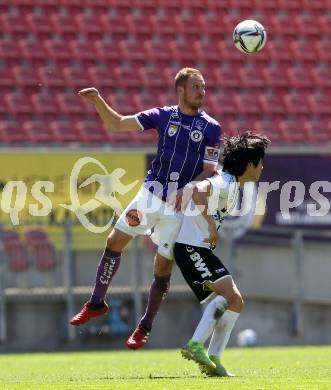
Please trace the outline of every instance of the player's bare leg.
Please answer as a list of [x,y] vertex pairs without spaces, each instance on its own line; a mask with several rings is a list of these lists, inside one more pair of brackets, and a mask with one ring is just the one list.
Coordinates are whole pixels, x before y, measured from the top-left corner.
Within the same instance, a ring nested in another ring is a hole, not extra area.
[[163,299],[165,298],[169,288],[171,274],[173,261],[166,258],[158,253],[156,253],[154,261],[154,277],[150,289],[147,307],[145,313],[137,327],[130,337],[128,338],[127,343],[128,348],[133,349],[138,349],[143,347],[147,341],[151,330],[154,319],[159,309]]
[[133,237],[119,230],[114,228],[107,240],[107,244],[102,256],[98,265],[94,290],[89,301],[85,303],[82,309],[70,321],[70,325],[81,325],[87,322],[92,318],[107,314],[109,310],[108,306],[104,300],[109,286],[113,277],[117,271],[120,264],[122,250],[129,242]]

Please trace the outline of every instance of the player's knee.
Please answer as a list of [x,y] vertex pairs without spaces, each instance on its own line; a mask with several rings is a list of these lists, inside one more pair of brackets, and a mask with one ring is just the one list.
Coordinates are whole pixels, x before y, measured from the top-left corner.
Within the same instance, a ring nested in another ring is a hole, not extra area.
[[244,302],[242,297],[240,293],[236,292],[235,292],[228,298],[229,308],[229,309],[237,312],[241,312],[244,306]]
[[106,243],[107,250],[108,249],[117,252],[121,252],[126,245],[131,239],[132,237],[115,229],[114,229],[108,237]]

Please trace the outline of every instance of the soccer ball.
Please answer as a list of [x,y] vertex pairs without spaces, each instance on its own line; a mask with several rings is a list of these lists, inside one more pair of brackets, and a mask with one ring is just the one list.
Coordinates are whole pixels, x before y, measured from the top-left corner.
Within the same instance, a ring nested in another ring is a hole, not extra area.
[[237,49],[244,53],[255,53],[260,51],[265,45],[267,38],[267,34],[262,24],[256,21],[252,20],[244,20],[238,24],[235,28],[233,32],[233,40],[235,45]]
[[256,346],[257,342],[257,335],[255,331],[251,329],[246,329],[242,331],[237,335],[237,342],[238,346],[243,347],[252,347]]

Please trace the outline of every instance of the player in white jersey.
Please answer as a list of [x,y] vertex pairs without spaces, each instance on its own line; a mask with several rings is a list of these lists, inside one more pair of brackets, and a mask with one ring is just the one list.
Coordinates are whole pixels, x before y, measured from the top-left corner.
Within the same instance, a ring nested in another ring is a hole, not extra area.
[[[220,358],[226,346],[235,323],[238,318],[243,306],[243,301],[240,293],[229,272],[218,257],[212,251],[216,245],[218,235],[217,231],[222,221],[234,208],[238,198],[239,190],[245,183],[258,181],[263,168],[262,163],[266,148],[270,141],[264,136],[251,132],[246,132],[239,136],[224,139],[225,148],[222,157],[223,168],[212,177],[197,183],[193,189],[192,199],[185,210],[182,225],[174,247],[174,257],[185,279],[196,296],[201,303],[211,299],[191,339],[182,349],[182,355],[186,358],[197,362],[200,366],[201,371],[211,376],[233,376],[222,366]],[[204,348],[204,344],[212,333],[212,336],[207,353]]]

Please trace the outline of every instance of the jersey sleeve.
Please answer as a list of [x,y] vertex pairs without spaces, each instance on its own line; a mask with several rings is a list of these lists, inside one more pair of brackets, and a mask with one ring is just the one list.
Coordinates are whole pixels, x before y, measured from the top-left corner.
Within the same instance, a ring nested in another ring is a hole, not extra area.
[[208,134],[207,139],[203,161],[203,163],[206,163],[211,164],[217,166],[220,154],[220,145],[221,133],[221,129],[220,125],[214,125],[211,129]]
[[160,109],[158,108],[153,108],[148,110],[142,111],[140,112],[135,115],[136,120],[140,127],[142,131],[150,129],[158,129],[159,120],[160,116]]
[[224,202],[224,206],[226,207],[228,195],[229,193],[229,183],[225,182],[220,175],[217,174],[207,179],[205,179],[209,181],[211,185],[209,198],[208,203],[208,208],[213,212],[215,212]]

